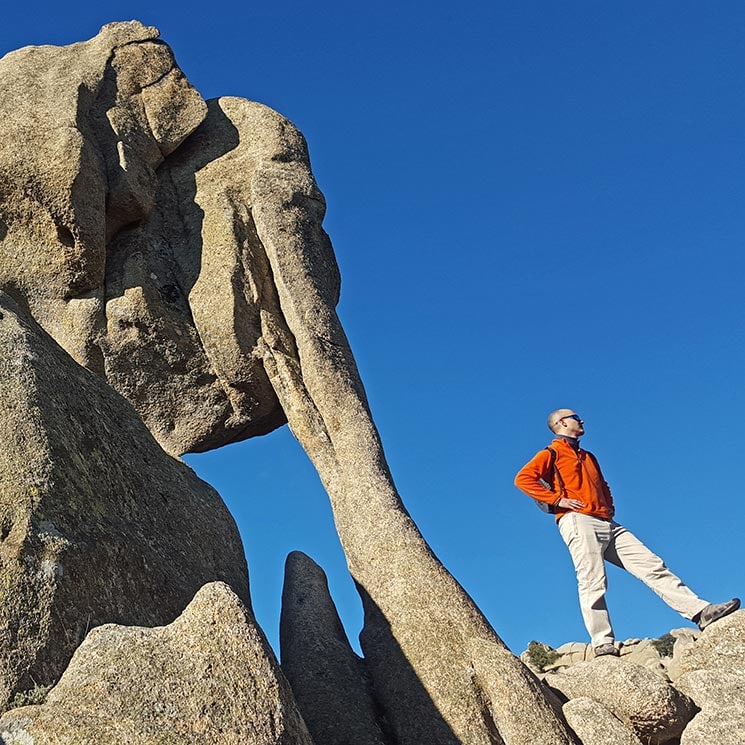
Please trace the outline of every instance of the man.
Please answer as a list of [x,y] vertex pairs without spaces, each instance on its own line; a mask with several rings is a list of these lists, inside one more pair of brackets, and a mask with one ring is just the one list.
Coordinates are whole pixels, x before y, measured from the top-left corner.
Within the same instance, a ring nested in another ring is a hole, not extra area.
[[607,586],[605,560],[626,570],[649,586],[672,608],[703,629],[739,608],[740,600],[736,598],[726,603],[712,604],[696,595],[654,554],[631,533],[612,519],[615,511],[610,490],[593,455],[580,447],[579,439],[584,433],[583,420],[572,409],[559,409],[549,415],[548,426],[556,436],[550,447],[539,452],[516,474],[515,485],[531,497],[550,506],[549,510],[555,512],[560,533],[570,552],[577,575],[581,610],[596,656],[619,655],[605,600]]

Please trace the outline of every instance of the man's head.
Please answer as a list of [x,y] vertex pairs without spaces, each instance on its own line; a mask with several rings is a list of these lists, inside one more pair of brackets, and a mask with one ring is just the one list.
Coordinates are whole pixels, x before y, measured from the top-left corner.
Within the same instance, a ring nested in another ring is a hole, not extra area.
[[583,420],[571,409],[556,409],[548,416],[548,425],[552,432],[558,435],[577,438],[581,437],[584,433]]

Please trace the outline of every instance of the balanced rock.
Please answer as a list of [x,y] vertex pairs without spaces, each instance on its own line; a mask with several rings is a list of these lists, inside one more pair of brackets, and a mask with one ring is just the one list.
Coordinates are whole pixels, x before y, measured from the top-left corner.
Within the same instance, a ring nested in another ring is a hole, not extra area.
[[280,637],[282,669],[290,683],[299,709],[316,745],[382,745],[386,743],[378,718],[363,661],[352,650],[330,595],[325,574],[319,566],[303,553],[294,551],[287,559],[283,592]]
[[678,737],[696,712],[693,704],[687,697],[670,686],[663,677],[643,667],[615,658],[601,657],[592,661],[579,664],[545,675],[545,682],[568,699],[589,698],[601,704],[626,725],[644,742],[656,745],[668,742]]
[[213,582],[200,590],[181,616],[165,627],[149,628],[104,625],[92,630],[78,649],[59,683],[51,690],[44,704],[11,710],[0,719],[0,741],[7,745],[54,745],[60,743],[110,743],[129,745],[313,745],[287,685],[261,631],[257,627],[249,611],[227,585]]
[[0,710],[14,692],[55,683],[89,628],[108,622],[155,626],[173,621],[203,584],[215,580],[225,581],[248,604],[247,570],[242,544],[234,522],[218,494],[179,461],[164,453],[129,404],[96,375],[78,365],[7,295],[0,293],[0,487]]
[[568,723],[580,739],[583,745],[644,745],[637,735],[601,704],[591,698],[582,697],[569,700],[563,707],[563,711]]

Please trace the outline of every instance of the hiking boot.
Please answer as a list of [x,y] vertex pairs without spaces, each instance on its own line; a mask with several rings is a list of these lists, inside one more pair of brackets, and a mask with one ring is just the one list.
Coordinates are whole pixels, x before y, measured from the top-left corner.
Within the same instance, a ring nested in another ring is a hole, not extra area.
[[613,643],[606,643],[593,648],[593,650],[595,657],[606,656],[613,656],[617,657],[621,654],[619,650]]
[[692,620],[698,625],[701,630],[703,630],[715,622],[735,611],[740,607],[740,598],[735,598],[727,602],[716,604],[709,604],[698,614]]

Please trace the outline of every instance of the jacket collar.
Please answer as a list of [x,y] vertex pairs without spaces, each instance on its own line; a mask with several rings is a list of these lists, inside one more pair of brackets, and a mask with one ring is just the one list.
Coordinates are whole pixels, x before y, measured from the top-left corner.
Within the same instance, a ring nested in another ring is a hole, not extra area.
[[566,442],[574,451],[579,451],[580,445],[579,438],[575,438],[569,437],[562,435],[556,435],[555,440],[562,440]]

